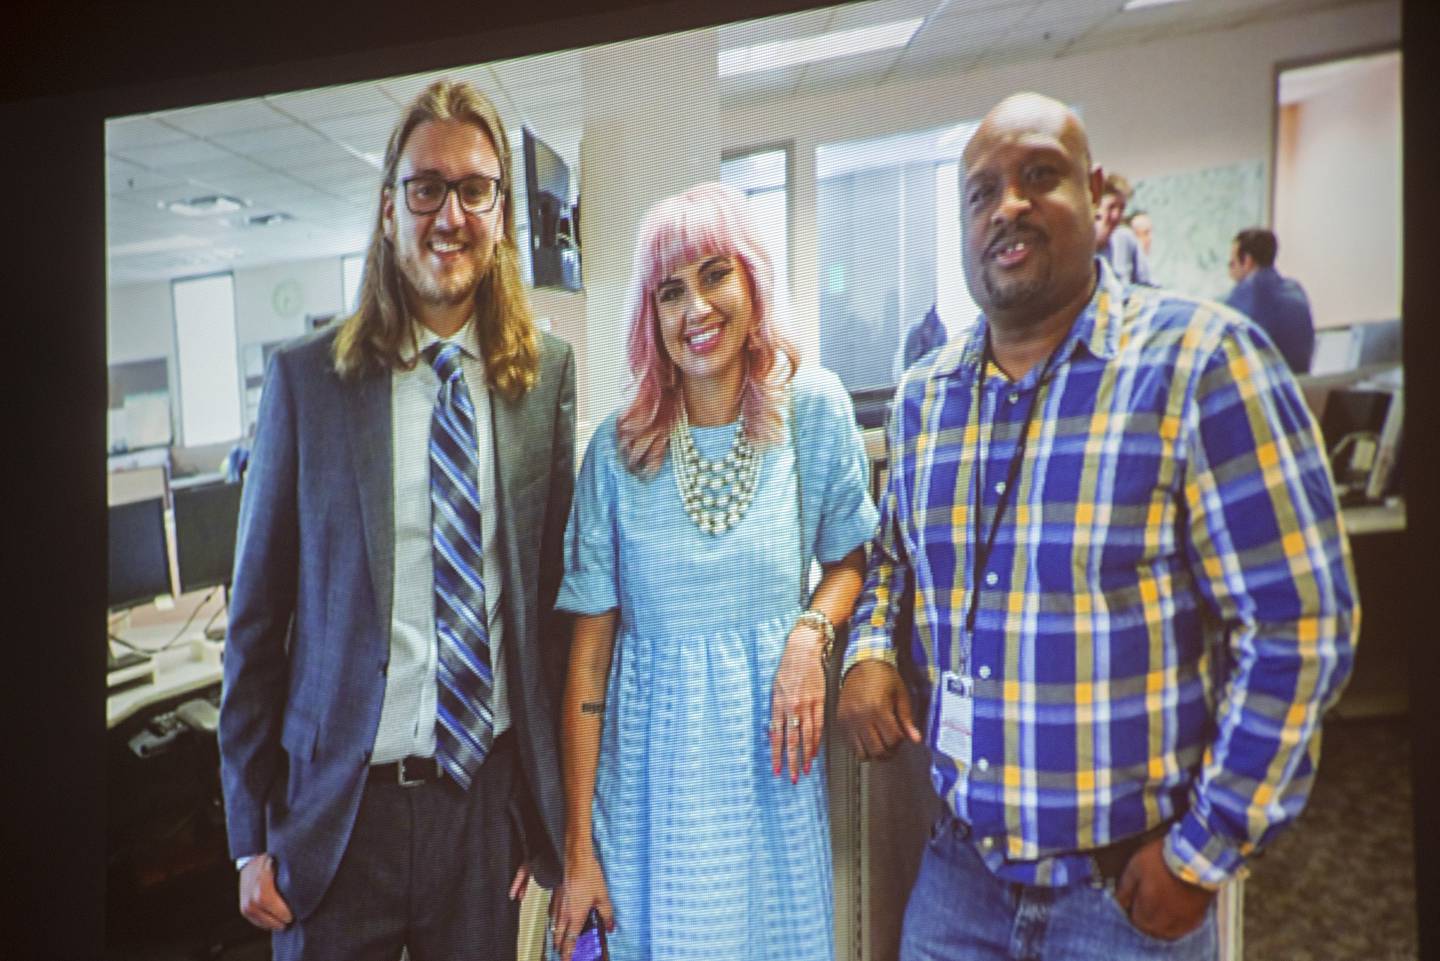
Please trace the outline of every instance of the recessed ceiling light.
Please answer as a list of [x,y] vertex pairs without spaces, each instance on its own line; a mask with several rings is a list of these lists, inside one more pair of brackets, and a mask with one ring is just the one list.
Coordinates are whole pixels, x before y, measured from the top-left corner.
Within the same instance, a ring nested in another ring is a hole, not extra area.
[[194,217],[228,213],[240,210],[249,205],[249,201],[223,194],[211,194],[159,203],[159,207],[181,215]]
[[293,216],[284,212],[277,211],[269,213],[254,215],[242,219],[241,225],[247,227],[267,227],[293,220]]
[[1184,2],[1184,0],[1126,0],[1122,7],[1122,12],[1127,11],[1131,11],[1149,7],[1165,5],[1180,2]]
[[719,51],[719,76],[724,77],[782,68],[900,47],[908,43],[923,23],[923,18],[910,18],[854,29],[824,33],[794,40],[765,42]]

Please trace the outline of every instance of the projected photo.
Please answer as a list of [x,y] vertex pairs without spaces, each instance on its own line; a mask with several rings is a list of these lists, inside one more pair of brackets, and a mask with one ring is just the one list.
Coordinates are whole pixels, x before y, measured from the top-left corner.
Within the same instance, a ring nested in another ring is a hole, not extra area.
[[[1408,826],[1408,770],[1377,769],[1385,755],[1335,719],[1405,711],[1395,639],[1365,637],[1371,669],[1355,671],[1356,557],[1404,527],[1398,0],[1310,0],[870,0],[660,35],[395,74],[326,86],[110,118],[105,125],[110,523],[108,939],[121,954],[192,941],[226,957],[310,958],[314,943],[399,957],[881,959],[943,954],[1008,922],[977,907],[954,931],[924,905],[951,903],[936,853],[1039,902],[1070,891],[1077,925],[1118,946],[1189,939],[1198,957],[1292,957],[1321,930],[1290,919],[1342,880],[1307,868],[1299,850],[1343,846],[1320,831],[1351,756]],[[1413,904],[1356,928],[1372,956],[1415,943]],[[1354,868],[1388,891],[1413,888],[1409,848]],[[194,898],[183,925],[165,907],[179,890]],[[409,906],[438,891],[434,916]]]

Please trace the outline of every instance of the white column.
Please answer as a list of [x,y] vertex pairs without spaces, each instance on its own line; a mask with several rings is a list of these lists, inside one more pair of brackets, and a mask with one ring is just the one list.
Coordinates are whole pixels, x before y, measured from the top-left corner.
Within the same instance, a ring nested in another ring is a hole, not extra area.
[[638,226],[646,210],[656,201],[701,182],[718,180],[720,151],[716,32],[709,29],[583,50],[581,68],[584,125],[581,142],[581,242],[587,318],[588,398],[580,398],[580,417],[595,425],[621,402],[630,377],[625,353],[626,323],[625,310]]
[[804,363],[818,364],[820,359],[819,272],[817,211],[816,144],[813,138],[803,137],[793,139],[790,191],[791,217],[790,316],[787,320],[787,329],[799,348]]

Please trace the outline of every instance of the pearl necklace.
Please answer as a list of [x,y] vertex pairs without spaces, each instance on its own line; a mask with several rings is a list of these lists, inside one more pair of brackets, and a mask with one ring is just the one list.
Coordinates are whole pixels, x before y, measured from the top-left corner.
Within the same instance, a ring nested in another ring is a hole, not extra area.
[[691,434],[683,402],[670,436],[670,450],[675,454],[674,475],[681,502],[690,518],[702,532],[717,536],[736,525],[747,511],[756,491],[760,458],[746,434],[743,412],[739,417],[735,437],[728,452],[720,461],[710,461],[700,455]]

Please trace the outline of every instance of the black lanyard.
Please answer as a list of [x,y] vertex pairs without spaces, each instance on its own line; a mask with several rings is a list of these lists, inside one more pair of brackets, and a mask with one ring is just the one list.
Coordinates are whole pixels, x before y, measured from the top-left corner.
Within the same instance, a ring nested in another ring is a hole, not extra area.
[[[1041,369],[1007,472],[1005,483],[988,534],[982,538],[983,495],[985,480],[984,459],[987,451],[978,444],[979,432],[977,428],[977,463],[975,468],[973,522],[974,565],[969,607],[966,619],[966,633],[973,637],[977,617],[981,578],[992,553],[995,540],[1017,484],[1025,456],[1029,431],[1041,394],[1047,383],[1054,363],[1063,345],[1063,341],[1052,352]],[[987,370],[992,356],[987,332],[976,390],[977,427],[983,423],[984,392]],[[990,442],[994,443],[994,427],[992,423]]]

